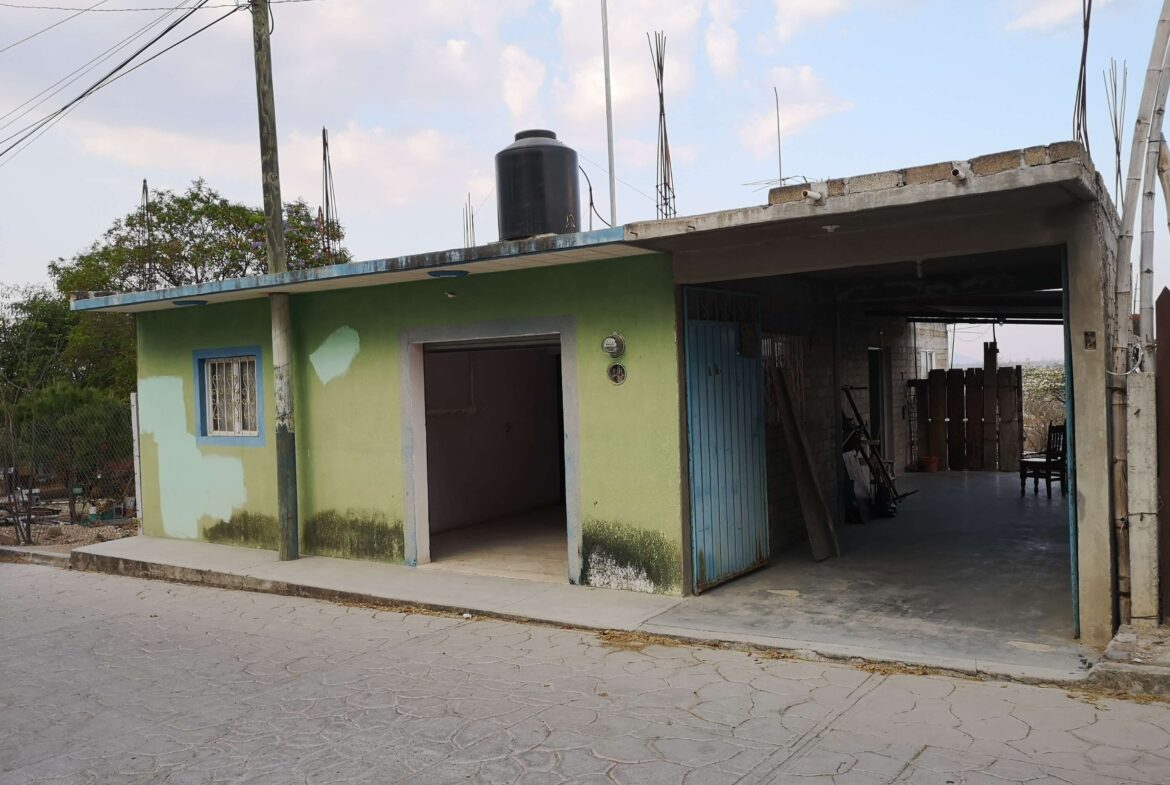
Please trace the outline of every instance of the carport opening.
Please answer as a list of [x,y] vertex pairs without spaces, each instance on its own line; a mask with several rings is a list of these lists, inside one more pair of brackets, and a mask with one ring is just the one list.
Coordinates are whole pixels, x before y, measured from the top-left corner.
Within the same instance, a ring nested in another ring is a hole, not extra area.
[[547,339],[526,339],[523,343],[495,342],[427,345],[424,359],[430,559],[443,569],[557,582],[568,580],[564,472],[564,435],[560,346],[555,336]]
[[[1055,247],[705,284],[759,298],[762,368],[767,382],[782,374],[803,440],[786,440],[776,394],[764,396],[770,566],[711,593],[726,595],[727,614],[755,626],[766,611],[786,620],[786,637],[903,648],[908,638],[941,654],[1010,658],[1003,647],[1016,647],[1025,653],[1071,644],[1074,632],[1072,489],[1054,480],[1050,499],[1043,479],[1036,494],[1030,477],[1021,496],[1019,457],[1024,449],[1044,450],[1048,422],[1063,426],[1066,376],[1062,248]],[[802,504],[798,458],[810,466],[837,533],[842,555],[817,562],[813,557]],[[893,516],[884,518],[872,475],[849,442],[870,441],[894,476],[900,498]],[[1021,387],[1039,367],[1046,376],[1047,407],[1024,403]],[[984,369],[984,345],[995,338],[1000,350],[991,369]],[[1071,431],[1065,460],[1072,464]]]

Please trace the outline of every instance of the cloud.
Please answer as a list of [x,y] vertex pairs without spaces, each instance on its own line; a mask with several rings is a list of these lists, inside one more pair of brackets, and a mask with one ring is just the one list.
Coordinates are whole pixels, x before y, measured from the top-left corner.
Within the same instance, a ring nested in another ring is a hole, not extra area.
[[[808,65],[794,68],[783,67],[771,69],[770,75],[780,94],[781,136],[786,137],[799,133],[820,119],[852,109],[852,103],[837,96]],[[776,120],[774,112],[766,112],[747,119],[739,125],[739,136],[743,145],[758,158],[774,157],[776,150]]]
[[[1079,24],[1082,18],[1082,0],[1017,0],[1018,14],[1005,26],[1009,30],[1048,30],[1064,26],[1074,22]],[[1105,5],[1113,0],[1098,0],[1098,5]]]
[[[168,169],[177,166],[202,172],[246,172],[258,167],[259,156],[257,143],[253,140],[246,142],[214,137],[200,133],[187,133],[146,126],[109,124],[92,121],[75,121],[67,127],[77,147],[86,154],[140,169]],[[176,151],[182,151],[181,157],[176,155]]]
[[791,39],[796,33],[809,24],[818,22],[847,10],[852,4],[847,0],[774,0],[776,16],[776,28],[779,38],[784,41]]
[[504,101],[508,108],[514,124],[518,126],[537,126],[543,122],[543,112],[538,109],[538,100],[545,78],[546,69],[543,63],[530,55],[519,46],[511,45],[505,48],[501,55],[502,88]]
[[[701,0],[625,0],[609,6],[611,70],[611,89],[615,116],[637,114],[656,123],[656,88],[646,33],[661,30],[667,35],[666,84],[668,111],[672,96],[682,96],[693,84],[693,54],[702,5]],[[604,123],[605,102],[603,65],[600,36],[600,10],[595,0],[553,0],[553,8],[560,13],[563,75],[555,83],[561,115],[571,124],[592,129],[599,122]]]
[[710,67],[718,76],[726,78],[734,76],[739,67],[738,36],[734,24],[739,16],[739,11],[733,0],[708,0],[708,10],[710,18],[704,37],[707,56]]

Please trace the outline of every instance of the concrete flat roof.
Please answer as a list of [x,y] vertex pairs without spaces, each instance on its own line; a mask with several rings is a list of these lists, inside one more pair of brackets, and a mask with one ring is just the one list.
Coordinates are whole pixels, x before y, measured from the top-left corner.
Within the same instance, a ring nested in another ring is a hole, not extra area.
[[137,312],[260,298],[276,292],[294,294],[613,259],[656,252],[689,253],[766,240],[772,243],[826,229],[847,215],[851,232],[887,226],[891,212],[898,212],[903,223],[959,213],[1003,212],[1082,201],[1109,200],[1093,166],[1079,143],[1060,143],[986,155],[966,161],[952,161],[773,189],[765,205],[662,220],[638,222],[591,232],[539,237],[436,252],[388,258],[131,293],[91,293],[72,302],[74,311]]

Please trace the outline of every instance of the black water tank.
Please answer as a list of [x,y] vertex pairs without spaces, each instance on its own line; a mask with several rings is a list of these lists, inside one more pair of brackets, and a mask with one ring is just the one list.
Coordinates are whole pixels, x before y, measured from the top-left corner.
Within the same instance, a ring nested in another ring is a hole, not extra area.
[[499,236],[501,240],[510,240],[550,233],[559,234],[577,232],[580,226],[580,211],[578,157],[575,151],[556,139],[555,133],[547,130],[526,130],[516,134],[515,141],[495,156]]

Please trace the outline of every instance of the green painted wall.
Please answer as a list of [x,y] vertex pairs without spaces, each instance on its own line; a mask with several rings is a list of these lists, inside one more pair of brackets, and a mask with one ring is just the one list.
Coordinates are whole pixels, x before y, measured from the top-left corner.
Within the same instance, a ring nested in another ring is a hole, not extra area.
[[[214,528],[214,539],[241,544],[268,546],[258,522],[268,517],[274,525],[276,513],[273,430],[271,396],[270,317],[265,299],[208,307],[196,307],[145,313],[138,317],[139,426],[141,434],[144,530],[148,535],[206,539]],[[249,447],[198,445],[196,437],[193,351],[257,345],[262,352],[264,393],[269,402],[264,411],[266,437],[264,446]]]
[[[655,543],[654,564],[681,559],[679,428],[674,289],[669,261],[659,255],[600,262],[299,295],[292,298],[299,491],[306,551],[400,561],[405,477],[401,441],[399,340],[401,329],[551,317],[571,317],[576,325],[581,509],[587,542],[600,543],[625,529],[649,533],[633,540]],[[192,350],[258,343],[265,351],[266,396],[271,400],[268,308],[265,300],[149,313],[140,318],[140,387],[148,387],[157,376],[181,379],[186,432],[164,434],[165,441],[193,444]],[[275,513],[274,460],[271,437],[264,448],[196,448],[202,460],[217,456],[238,460],[246,493],[239,510],[270,515]],[[159,449],[143,438],[146,532],[182,536],[162,521],[158,490],[178,473],[158,469]],[[601,339],[615,330],[626,336],[628,380],[623,386],[612,385],[605,374],[610,360],[600,349]],[[189,457],[183,467],[187,482],[199,487],[211,468]],[[611,553],[606,565],[637,568],[625,548]],[[209,521],[227,520],[221,505],[200,514]],[[678,591],[660,580],[651,588],[661,591]],[[365,535],[346,536],[348,524]]]

